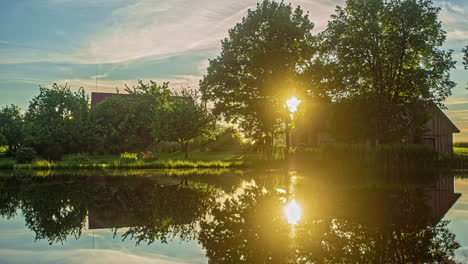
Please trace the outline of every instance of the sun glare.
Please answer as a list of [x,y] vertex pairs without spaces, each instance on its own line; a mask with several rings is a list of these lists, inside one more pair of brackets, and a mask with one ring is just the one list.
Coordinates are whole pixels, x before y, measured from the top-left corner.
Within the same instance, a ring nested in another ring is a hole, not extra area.
[[288,109],[291,113],[295,113],[297,110],[298,106],[301,102],[302,101],[295,97],[293,97],[286,101],[286,104]]
[[292,200],[285,206],[284,211],[286,217],[289,224],[294,225],[301,219],[302,215],[302,211],[301,207],[297,204],[295,200]]

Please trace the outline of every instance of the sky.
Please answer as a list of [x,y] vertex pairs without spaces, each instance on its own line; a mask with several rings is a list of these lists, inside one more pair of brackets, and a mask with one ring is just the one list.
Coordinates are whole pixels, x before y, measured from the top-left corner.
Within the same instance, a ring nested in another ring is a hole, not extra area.
[[[206,71],[208,60],[216,57],[220,52],[222,39],[227,36],[229,30],[247,14],[248,9],[254,9],[258,0],[79,0],[0,0],[0,105],[16,104],[25,110],[33,96],[38,94],[39,86],[49,86],[54,83],[70,85],[73,90],[83,86],[87,92],[124,90],[125,84],[132,86],[139,80],[169,81],[173,88],[187,87],[198,88],[198,82]],[[452,78],[457,84],[452,96],[445,102],[448,109],[443,111],[463,132],[454,136],[455,141],[468,141],[468,89],[468,71],[463,70],[461,49],[468,41],[468,6],[464,0],[452,0],[442,1],[434,0],[434,4],[443,8],[439,16],[447,33],[447,40],[443,48],[454,50],[454,58],[457,62],[457,68],[451,71]],[[314,33],[322,32],[338,4],[343,6],[344,0],[292,0],[292,6],[300,5],[308,13],[310,20],[315,24]]]

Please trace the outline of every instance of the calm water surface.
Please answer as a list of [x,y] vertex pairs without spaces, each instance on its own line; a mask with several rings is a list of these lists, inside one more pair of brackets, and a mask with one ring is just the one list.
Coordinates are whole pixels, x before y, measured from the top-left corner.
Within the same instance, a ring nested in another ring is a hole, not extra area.
[[190,171],[182,173],[148,171],[130,173],[115,173],[104,175],[82,175],[78,173],[30,177],[23,175],[0,177],[0,263],[276,263],[450,263],[454,252],[456,263],[468,263],[468,179],[439,176],[418,176],[409,181],[404,177],[389,177],[381,178],[334,176],[290,171],[250,172],[230,171]]

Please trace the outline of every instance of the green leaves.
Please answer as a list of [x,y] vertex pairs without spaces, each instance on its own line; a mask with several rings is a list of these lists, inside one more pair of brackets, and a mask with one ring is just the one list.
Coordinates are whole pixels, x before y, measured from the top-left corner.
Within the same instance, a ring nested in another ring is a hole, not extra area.
[[13,151],[23,142],[24,138],[23,128],[24,124],[23,115],[19,107],[15,105],[9,105],[11,106],[6,106],[0,109],[0,145],[7,145],[10,151]]
[[[421,112],[426,112],[427,103],[434,101],[441,107],[443,101],[450,95],[455,83],[450,80],[450,69],[455,68],[451,55],[452,51],[441,50],[446,34],[437,18],[440,8],[434,7],[431,1],[388,1],[376,0],[370,1],[348,0],[345,7],[338,7],[336,14],[332,16],[333,20],[329,22],[327,29],[320,36],[322,53],[318,61],[328,66],[331,78],[325,81],[331,89],[334,100],[357,97],[368,101],[369,110],[374,113],[373,121],[376,128],[374,138],[386,141],[397,140],[417,128],[406,125],[425,123],[413,117],[422,116]],[[393,133],[396,124],[399,133]],[[407,112],[410,108],[412,112]]]
[[46,152],[49,147],[59,147],[66,152],[74,152],[87,151],[93,138],[88,136],[93,130],[90,122],[88,100],[83,88],[75,92],[67,85],[63,86],[55,84],[51,87],[40,87],[40,93],[30,101],[29,107],[25,117],[26,124],[25,129],[27,143],[34,146],[40,153]]
[[314,53],[313,43],[314,39],[311,32],[313,24],[298,6],[295,10],[289,5],[268,0],[258,4],[256,10],[249,10],[247,16],[233,28],[229,30],[229,37],[222,41],[222,50],[219,56],[210,62],[207,74],[200,83],[200,88],[203,100],[214,102],[214,113],[223,116],[226,120],[237,122],[245,134],[249,137],[259,141],[280,130],[285,101],[289,96],[306,93],[304,87],[300,84],[299,77]]

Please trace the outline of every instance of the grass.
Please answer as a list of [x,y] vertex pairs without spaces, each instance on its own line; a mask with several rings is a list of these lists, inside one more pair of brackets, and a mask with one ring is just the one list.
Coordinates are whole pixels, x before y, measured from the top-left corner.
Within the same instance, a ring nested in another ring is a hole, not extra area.
[[82,164],[58,162],[57,163],[44,160],[39,160],[29,164],[18,164],[14,165],[14,169],[23,170],[39,170],[62,169],[189,169],[224,168],[235,168],[244,166],[244,162],[240,161],[199,161],[177,160],[160,160],[152,162],[140,162],[128,163],[117,161],[109,163],[98,163]]
[[14,167],[16,163],[13,158],[1,158],[0,161],[0,169],[5,170],[10,170],[14,169]]
[[454,147],[454,153],[458,155],[465,156],[467,156],[468,158],[468,147]]
[[[312,149],[303,149],[291,155],[291,160],[284,160],[281,155],[269,156],[252,152],[247,153],[237,152],[190,152],[188,161],[184,159],[184,153],[180,152],[168,153],[158,153],[159,159],[155,161],[145,162],[140,159],[124,159],[117,155],[82,155],[78,154],[65,156],[62,162],[51,162],[44,160],[37,160],[29,164],[16,164],[12,158],[0,158],[0,169],[7,170],[98,170],[106,169],[113,170],[162,169],[203,169],[252,168],[295,168],[308,167],[315,168],[319,167],[360,168],[375,167],[380,169],[395,168],[430,168],[442,166],[451,166],[452,160],[441,159],[438,155],[420,146],[388,145],[383,145],[376,147],[370,147],[363,145],[340,145],[336,144]],[[468,148],[460,148],[455,149],[458,159],[463,159],[463,168],[467,164],[465,159],[468,155]],[[461,162],[455,162],[458,167]]]

